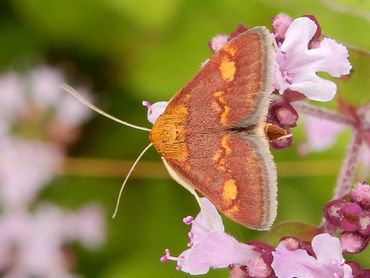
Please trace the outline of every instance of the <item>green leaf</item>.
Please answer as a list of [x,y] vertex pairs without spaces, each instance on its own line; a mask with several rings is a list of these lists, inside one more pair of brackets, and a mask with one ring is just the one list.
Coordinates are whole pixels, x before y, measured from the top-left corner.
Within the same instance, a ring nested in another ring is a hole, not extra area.
[[311,241],[314,236],[320,233],[320,229],[313,225],[305,223],[299,222],[295,222],[285,222],[278,225],[274,227],[267,233],[265,233],[261,240],[274,246],[277,246],[281,238],[289,236],[298,238],[298,239],[306,241]]
[[338,96],[345,100],[349,104],[356,106],[361,106],[365,105],[370,102],[370,78],[369,80],[370,72],[370,54],[367,50],[362,50],[349,47],[349,53],[350,57],[349,58],[352,65],[352,70],[351,74],[335,80],[338,86]]

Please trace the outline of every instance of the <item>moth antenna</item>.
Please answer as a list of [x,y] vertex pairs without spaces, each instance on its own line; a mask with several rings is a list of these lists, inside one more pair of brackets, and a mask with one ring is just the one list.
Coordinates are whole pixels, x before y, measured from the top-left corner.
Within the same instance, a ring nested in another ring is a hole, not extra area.
[[118,196],[114,212],[112,218],[115,218],[119,207],[122,194],[127,181],[135,167],[141,158],[145,153],[153,144],[154,143],[150,143],[149,145],[145,147],[145,148],[139,155],[131,167],[127,175],[126,176],[124,181],[121,186]]
[[150,129],[132,124],[129,123],[121,120],[105,112],[94,105],[86,99],[73,88],[67,84],[63,84],[62,83],[61,88],[72,95],[85,105],[94,111],[114,121],[126,126],[136,129],[146,131],[151,131],[151,129]]

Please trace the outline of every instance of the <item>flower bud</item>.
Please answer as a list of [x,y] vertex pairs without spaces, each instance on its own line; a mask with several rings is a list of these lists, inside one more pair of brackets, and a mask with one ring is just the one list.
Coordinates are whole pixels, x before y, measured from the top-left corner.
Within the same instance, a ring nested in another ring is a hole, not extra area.
[[370,209],[370,186],[366,183],[360,183],[355,186],[350,195],[350,197],[352,201],[357,203],[365,209]]
[[343,252],[344,251],[350,253],[357,253],[362,251],[367,247],[369,240],[369,238],[362,235],[358,233],[349,232],[345,232],[340,235],[340,240]]
[[346,203],[342,200],[338,199],[334,200],[333,200],[326,204],[323,210],[323,213],[326,220],[329,224],[337,227],[340,226],[341,221],[341,217],[340,210],[345,204]]

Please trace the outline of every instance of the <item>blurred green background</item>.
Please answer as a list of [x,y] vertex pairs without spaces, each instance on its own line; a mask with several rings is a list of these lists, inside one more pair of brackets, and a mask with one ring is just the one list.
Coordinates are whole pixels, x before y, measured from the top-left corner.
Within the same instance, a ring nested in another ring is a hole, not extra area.
[[[170,99],[175,92],[196,73],[201,62],[211,55],[207,43],[214,34],[231,32],[242,21],[248,26],[264,25],[270,27],[272,17],[283,11],[294,17],[306,14],[314,14],[320,22],[324,33],[344,43],[365,49],[370,50],[369,24],[370,2],[362,0],[321,1],[311,0],[296,1],[272,0],[257,1],[229,0],[218,1],[180,0],[67,0],[61,1],[35,0],[1,0],[0,5],[0,71],[27,69],[43,62],[63,68],[74,83],[88,84],[94,92],[96,103],[108,112],[118,117],[137,124],[150,127],[146,119],[146,109],[140,105],[143,99],[153,102]],[[90,160],[72,160],[70,165],[66,165],[65,173],[43,192],[42,198],[52,200],[64,207],[77,208],[84,202],[94,200],[103,204],[106,208],[108,231],[105,247],[93,253],[75,247],[77,262],[75,271],[85,277],[186,277],[184,273],[176,271],[174,263],[160,264],[159,259],[168,246],[176,256],[186,248],[188,228],[181,222],[184,216],[197,214],[198,209],[195,201],[189,193],[172,181],[160,165],[160,159],[153,149],[145,155],[142,163],[127,184],[118,216],[115,220],[111,219],[118,191],[130,164],[149,141],[147,133],[123,127],[97,115],[85,127],[82,139],[71,148],[70,156],[74,158],[86,158]],[[289,220],[297,220],[319,225],[323,206],[330,198],[349,138],[349,133],[341,135],[335,147],[324,153],[299,157],[295,147],[304,141],[304,136],[298,127],[295,131],[296,144],[287,151],[273,153],[279,169],[279,205],[277,223]],[[240,241],[259,239],[263,233],[250,231],[225,219],[226,230]],[[357,92],[343,91],[342,95],[353,94],[362,95],[362,101],[369,101],[369,87],[363,87],[361,82],[369,79],[365,73],[364,79],[354,84]],[[370,267],[369,252],[353,257],[364,266]],[[208,277],[227,277],[227,270],[217,270],[209,272]],[[102,163],[90,159],[107,159]],[[369,71],[368,63],[363,67]]]

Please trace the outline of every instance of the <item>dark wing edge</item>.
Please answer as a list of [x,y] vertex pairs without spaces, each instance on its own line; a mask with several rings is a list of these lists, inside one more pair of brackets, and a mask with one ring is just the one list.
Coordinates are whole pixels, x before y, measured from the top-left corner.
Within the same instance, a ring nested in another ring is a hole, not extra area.
[[273,158],[269,149],[269,144],[265,137],[265,133],[261,134],[256,133],[255,135],[250,135],[246,136],[246,140],[253,144],[256,149],[256,153],[260,158],[262,162],[264,177],[265,175],[266,184],[264,184],[264,188],[266,191],[264,198],[265,215],[263,223],[258,230],[269,230],[273,224],[277,214],[277,180],[276,167]]
[[274,37],[266,27],[261,26],[250,29],[260,35],[265,54],[265,59],[262,84],[261,94],[262,96],[255,114],[256,116],[260,115],[259,119],[256,119],[259,124],[257,126],[255,130],[255,136],[251,135],[247,138],[253,142],[257,149],[257,151],[265,167],[264,171],[266,176],[267,182],[265,186],[266,191],[265,200],[265,204],[266,212],[263,227],[259,230],[269,230],[271,227],[277,215],[277,179],[276,166],[269,148],[269,144],[264,131],[264,127],[266,120],[273,90],[273,73],[274,75],[276,60],[275,62]]
[[261,92],[261,96],[256,106],[256,109],[253,114],[243,121],[242,122],[242,126],[247,126],[252,125],[256,123],[262,123],[266,121],[268,110],[269,105],[271,101],[271,95],[274,89],[273,84],[273,76],[275,69],[275,59],[274,40],[273,36],[267,28],[263,26],[259,26],[246,31],[249,32],[253,32],[259,35],[265,56],[264,68],[262,69],[261,78],[262,76],[261,85],[262,83],[260,94]]

